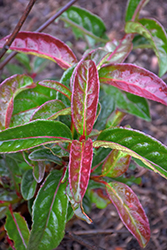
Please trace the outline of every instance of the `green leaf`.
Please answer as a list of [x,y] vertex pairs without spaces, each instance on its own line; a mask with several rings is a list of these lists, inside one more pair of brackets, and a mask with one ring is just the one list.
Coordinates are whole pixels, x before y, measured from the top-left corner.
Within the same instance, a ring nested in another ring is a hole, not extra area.
[[108,96],[108,98],[114,97],[114,99],[116,103],[115,105],[120,109],[126,112],[127,113],[129,113],[141,118],[147,121],[149,121],[151,120],[150,115],[148,103],[146,99],[142,97],[137,96],[130,93],[124,92],[112,86],[108,85],[104,85],[102,88]]
[[96,188],[94,189],[88,189],[88,194],[92,203],[95,203],[97,208],[102,209],[106,208],[109,203],[111,203],[105,192],[105,190],[101,188]]
[[39,81],[38,84],[44,86],[55,90],[61,93],[66,96],[70,101],[71,99],[71,92],[67,87],[60,83],[56,81],[52,80],[42,80],[44,81]]
[[28,157],[29,157],[30,160],[35,161],[50,161],[55,163],[59,165],[62,165],[62,160],[63,159],[59,158],[58,154],[57,149],[51,148],[53,149],[49,148],[42,148],[44,149],[39,149],[35,150],[31,153],[30,153]]
[[137,22],[128,22],[125,27],[125,31],[128,33],[137,33],[143,36],[148,40],[158,59],[159,65],[159,76],[161,77],[167,70],[167,63],[166,65],[167,57],[167,37],[166,32],[162,25],[157,21],[153,19],[148,19],[145,18],[141,19]]
[[44,119],[54,119],[55,115],[63,109],[65,109],[65,106],[61,101],[57,100],[51,100],[49,101],[48,101],[43,104],[35,110],[35,111],[32,115],[31,120]]
[[32,78],[29,77],[24,75],[15,75],[9,78],[8,78],[0,84],[0,129],[6,128],[9,127],[10,121],[12,114],[13,110],[13,106],[14,98],[21,92],[27,88],[35,87],[34,86]]
[[61,179],[62,173],[56,170],[50,173],[42,187],[40,189],[34,202],[33,209],[33,223],[27,250],[51,250],[57,247],[64,236],[64,232],[66,220],[68,204],[68,200],[65,194],[66,183],[61,183]]
[[125,21],[127,22],[131,20],[133,16],[133,20],[134,18],[133,22],[136,18],[138,18],[139,13],[142,7],[143,7],[150,1],[148,0],[128,0],[128,2],[126,10]]
[[33,172],[32,169],[30,169],[26,171],[23,176],[21,184],[21,192],[24,199],[27,200],[31,199],[34,195],[36,190],[36,186],[37,184],[33,176]]
[[17,55],[15,57],[26,69],[30,74],[31,68],[30,64],[30,60],[28,56],[29,55],[27,55],[23,53],[17,53]]
[[101,38],[103,37],[106,30],[106,28],[102,20],[97,16],[82,8],[76,7],[77,6],[72,6],[65,12],[64,12],[60,18],[62,20],[69,26],[72,27],[73,33],[75,34],[76,38],[80,38],[78,37],[84,38],[84,36],[89,40],[87,41],[91,42],[92,46],[97,42],[102,42],[106,43],[107,39]]
[[40,183],[43,179],[45,174],[45,162],[40,162],[40,161],[36,163],[33,168],[33,173],[34,179],[38,182],[36,183]]
[[12,239],[14,242],[14,246],[16,250],[26,250],[27,248],[28,241],[29,237],[29,230],[26,222],[24,218],[18,213],[14,213],[8,210],[6,214],[7,214],[7,218],[5,226],[5,228],[10,239]]
[[93,144],[94,147],[108,147],[110,148],[119,150],[127,153],[135,158],[139,159],[146,165],[151,169],[166,178],[167,178],[167,147],[155,139],[150,136],[148,136],[143,133],[139,131],[134,130],[120,127],[121,128],[117,128],[107,129],[100,134],[97,141],[94,141]]
[[150,231],[148,219],[137,197],[133,191],[126,185],[122,183],[114,181],[112,182],[107,184],[106,187],[107,192],[110,199],[115,206],[123,223],[128,229],[135,237],[138,241],[141,247],[145,247],[147,244],[150,238]]
[[108,117],[110,116],[115,109],[115,97],[114,97],[109,93],[106,91],[105,93],[102,89],[100,92],[100,94],[99,101],[101,105],[101,110],[99,115],[94,126],[95,129],[101,130],[105,129]]
[[10,125],[11,127],[19,125],[24,124],[30,121],[30,119],[35,110],[44,103],[50,100],[53,100],[57,98],[57,91],[53,89],[48,88],[37,84],[38,85],[34,88],[30,90],[26,90],[17,95],[15,99],[14,100],[14,108],[12,116]]
[[113,149],[109,155],[108,155],[103,164],[102,169],[102,174],[103,176],[107,176],[113,178],[115,178],[121,175],[126,172],[129,166],[131,158],[131,156],[126,153],[119,151],[115,149]]
[[49,143],[54,142],[63,141],[70,142],[72,138],[71,132],[67,126],[60,122],[56,121],[50,121],[39,120],[31,122],[28,124],[23,125],[16,127],[7,129],[1,132],[0,133],[0,153],[4,153],[15,152],[22,150],[26,150],[40,145]]

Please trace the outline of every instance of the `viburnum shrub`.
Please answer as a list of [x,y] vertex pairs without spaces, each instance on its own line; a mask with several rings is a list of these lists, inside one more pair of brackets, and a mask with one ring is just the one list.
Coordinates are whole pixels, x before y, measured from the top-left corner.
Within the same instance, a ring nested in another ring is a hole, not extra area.
[[[121,41],[114,40],[109,42],[105,32],[105,26],[100,18],[81,8],[74,6],[66,10],[60,18],[70,26],[77,37],[85,38],[88,45],[93,47],[85,52],[79,62],[70,48],[60,40],[47,34],[35,32],[19,32],[9,49],[19,52],[31,54],[54,61],[65,71],[59,81],[47,79],[36,82],[32,79],[32,74],[26,75],[14,75],[4,80],[0,85],[0,171],[1,175],[0,192],[1,196],[0,209],[0,218],[6,217],[5,228],[8,241],[13,249],[44,250],[51,250],[57,247],[63,238],[66,224],[74,214],[91,224],[91,220],[84,211],[85,203],[95,203],[98,208],[105,208],[111,201],[115,206],[123,223],[138,241],[141,247],[145,247],[150,238],[150,231],[148,219],[136,195],[129,186],[130,183],[136,182],[135,177],[127,178],[126,172],[131,166],[131,160],[146,168],[155,171],[167,179],[167,147],[160,142],[142,132],[133,129],[128,126],[123,127],[119,126],[127,112],[148,121],[150,120],[149,109],[146,98],[167,105],[167,86],[160,78],[167,70],[167,36],[164,29],[159,22],[153,19],[139,18],[140,9],[149,1],[130,0],[127,5],[125,21],[125,34]],[[152,48],[158,57],[159,69],[159,77],[146,69],[124,62],[134,47],[139,48]],[[28,208],[29,214],[32,218],[32,225],[27,226],[26,219],[18,212],[13,212],[24,203]],[[9,36],[0,40],[0,47],[2,48]]]

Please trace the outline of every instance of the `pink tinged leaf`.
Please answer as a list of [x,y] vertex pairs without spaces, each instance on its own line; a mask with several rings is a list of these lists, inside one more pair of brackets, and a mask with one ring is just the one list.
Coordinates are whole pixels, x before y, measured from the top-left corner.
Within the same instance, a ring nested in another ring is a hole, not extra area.
[[66,96],[70,101],[71,99],[71,92],[67,87],[60,83],[56,81],[52,80],[44,80],[37,83],[39,84],[39,85],[53,89],[61,93]]
[[151,72],[140,67],[130,64],[116,64],[112,65],[104,66],[100,71],[100,82],[104,83],[109,84],[127,92],[146,98],[159,102],[165,105],[167,105],[167,87],[165,83],[157,76]]
[[124,152],[115,149],[111,151],[111,152],[107,157],[103,164],[102,169],[102,175],[104,176],[108,176],[114,178],[121,176],[122,174],[126,172],[129,166],[131,160],[131,156]]
[[[55,62],[61,67],[65,69],[69,68],[70,67],[77,62],[77,60],[71,49],[65,44],[60,40],[54,37],[44,33],[32,32],[19,32],[14,41],[10,47],[11,50],[15,50],[21,52],[31,54],[51,60]],[[7,36],[0,40],[0,47],[1,49],[4,45],[9,36]]]
[[115,206],[123,223],[134,236],[138,241],[141,247],[145,247],[148,242],[150,238],[150,229],[148,219],[137,197],[130,187],[124,184],[119,182],[113,181],[114,182],[106,184],[106,189],[109,197]]
[[81,203],[77,203],[74,199],[72,193],[71,193],[69,185],[68,185],[66,190],[66,194],[68,199],[71,204],[71,206],[75,215],[80,219],[88,223],[89,224],[93,223],[92,222],[92,221],[87,215],[84,211],[84,210]]
[[8,78],[0,84],[0,129],[8,128],[9,126],[13,110],[13,103],[15,96],[21,92],[22,91],[28,88],[32,88],[36,86],[33,82],[32,78],[29,77],[24,75],[15,75],[13,76]]
[[71,147],[70,153],[69,170],[69,180],[71,192],[75,201],[79,203],[82,199],[86,191],[88,185],[91,169],[92,160],[93,156],[93,150],[92,141],[90,138],[86,141],[84,141],[80,142],[76,140],[73,140]]
[[92,130],[96,116],[98,100],[99,92],[99,83],[98,72],[96,66],[94,62],[90,60],[86,61],[82,61],[78,65],[75,71],[75,75],[74,78],[72,95],[71,108],[73,122],[76,129],[81,135],[85,135],[85,136],[90,134]]

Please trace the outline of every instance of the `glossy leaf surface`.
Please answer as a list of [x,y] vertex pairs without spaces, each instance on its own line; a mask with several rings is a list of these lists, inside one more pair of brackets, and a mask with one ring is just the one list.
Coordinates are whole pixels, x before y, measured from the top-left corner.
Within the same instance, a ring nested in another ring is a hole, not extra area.
[[64,231],[65,227],[67,213],[68,201],[66,194],[65,196],[66,183],[61,183],[61,179],[62,173],[56,170],[50,173],[45,182],[39,191],[33,205],[33,211],[32,215],[33,223],[27,250],[51,250],[57,247],[62,239],[64,235]]
[[62,163],[62,159],[57,156],[57,150],[46,148],[42,149],[39,149],[35,150],[31,153],[30,153],[28,157],[29,157],[30,160],[35,161],[50,161],[55,163],[59,165],[63,164]]
[[91,169],[92,160],[93,156],[93,151],[92,142],[90,138],[86,141],[80,142],[76,140],[73,140],[71,147],[70,153],[69,170],[69,177],[70,189],[72,194],[75,201],[79,203],[82,199],[86,191],[88,185]]
[[7,218],[5,226],[5,228],[7,231],[9,238],[13,240],[14,242],[14,246],[16,250],[26,250],[29,238],[29,230],[26,222],[24,218],[18,213],[12,213],[8,210],[6,214],[7,214]]
[[85,135],[85,136],[90,134],[92,130],[96,116],[98,100],[99,90],[99,82],[97,69],[95,64],[93,61],[87,60],[89,61],[82,61],[77,67],[75,71],[75,75],[74,78],[72,95],[71,106],[72,117],[74,125],[76,129],[81,135]]
[[167,70],[167,64],[166,66],[167,57],[167,37],[166,32],[162,25],[156,20],[152,19],[142,18],[144,19],[140,19],[139,22],[130,22],[126,24],[125,31],[128,33],[137,33],[145,37],[149,42],[158,58],[159,64],[159,74],[160,78]]
[[24,75],[15,75],[13,76],[8,78],[0,84],[0,129],[7,128],[9,125],[13,110],[13,104],[15,96],[27,88],[30,88],[34,86],[32,78],[29,77]]
[[[109,97],[113,97],[115,101],[115,106],[124,111],[127,113],[129,113],[139,117],[147,121],[150,121],[150,115],[148,103],[146,99],[142,97],[134,95],[130,93],[121,91],[121,90],[117,88],[107,84],[108,85],[103,85],[103,87],[102,87],[109,99]],[[107,108],[107,105],[106,106]]]
[[57,91],[53,89],[48,88],[37,84],[37,85],[35,88],[26,90],[17,95],[14,100],[14,108],[12,116],[10,125],[11,127],[27,123],[29,122],[32,115],[38,107],[42,105],[44,103],[50,100],[53,100],[57,98]]
[[26,171],[23,176],[21,184],[21,192],[24,199],[27,200],[31,199],[33,197],[36,190],[36,186],[37,184],[33,176],[33,174],[32,169],[30,169]]
[[72,138],[71,136],[71,132],[68,127],[60,122],[56,121],[52,121],[38,120],[39,121],[34,121],[27,124],[12,128],[10,128],[1,132],[0,133],[0,153],[4,153],[15,152],[32,148],[38,146],[42,144],[45,144],[50,142],[65,141],[69,142]]
[[36,165],[35,163],[33,169],[33,173],[34,179],[35,179],[37,183],[39,183],[43,180],[45,173],[45,162],[38,161],[37,163],[36,161]]
[[76,6],[71,6],[67,11],[62,14],[61,18],[68,26],[72,27],[72,29],[76,37],[77,38],[81,37],[82,38],[86,37],[91,44],[93,45],[97,42],[103,41],[104,43],[105,41],[104,39],[102,40],[99,38],[103,37],[106,28],[102,20],[97,16],[82,8],[80,8]]
[[99,65],[101,64],[102,66],[102,62],[105,63],[105,64],[114,63],[120,63],[124,62],[127,57],[132,49],[132,36],[130,33],[129,35],[125,35],[123,39],[122,40],[118,42],[119,41],[113,40],[112,42],[108,42],[105,46],[105,48],[109,51],[107,59],[105,62],[103,62],[103,59],[99,64]]
[[[61,67],[65,69],[69,68],[70,67],[77,62],[75,55],[73,53],[69,47],[60,40],[54,37],[44,33],[32,32],[19,32],[16,37],[14,41],[10,47],[11,50],[15,50],[19,52],[22,52],[35,55],[41,57],[51,60],[55,62]],[[9,36],[7,36],[0,40],[0,48],[2,48]]]
[[104,83],[109,84],[125,91],[133,94],[159,102],[165,105],[167,105],[167,87],[165,83],[158,77],[154,74],[140,67],[130,64],[114,64],[116,65],[112,65],[106,66],[100,69],[100,82]]
[[30,119],[30,120],[43,119],[49,119],[58,112],[65,108],[65,106],[61,101],[57,100],[51,100],[46,102],[38,108],[35,111],[32,115]]
[[[126,11],[125,20],[126,22],[131,20],[133,16],[134,16],[134,20],[133,21],[137,18],[138,18],[139,13],[142,7],[143,7],[150,1],[148,0],[128,0],[127,8]],[[134,15],[135,14],[135,17]]]
[[98,140],[93,142],[93,146],[96,147],[108,147],[114,149],[120,150],[127,153],[135,158],[139,159],[146,165],[151,169],[158,173],[164,177],[167,178],[167,147],[155,139],[150,136],[146,136],[144,133],[132,129],[122,128],[118,128],[108,129],[104,131],[99,135]]
[[144,211],[137,197],[133,191],[126,185],[122,183],[114,181],[106,185],[106,189],[109,197],[115,206],[123,223],[134,236],[135,236],[139,243],[141,247],[145,247],[148,242],[150,238],[150,232],[149,223]]
[[131,156],[126,153],[119,151],[115,149],[113,149],[109,155],[107,157],[104,163],[103,162],[102,171],[102,175],[104,176],[108,176],[114,178],[115,178],[121,175],[126,172],[129,166],[131,158]]
[[52,80],[46,80],[38,82],[38,84],[44,86],[55,90],[61,93],[66,96],[70,101],[71,99],[70,100],[71,96],[71,92],[67,87],[60,83],[56,81]]

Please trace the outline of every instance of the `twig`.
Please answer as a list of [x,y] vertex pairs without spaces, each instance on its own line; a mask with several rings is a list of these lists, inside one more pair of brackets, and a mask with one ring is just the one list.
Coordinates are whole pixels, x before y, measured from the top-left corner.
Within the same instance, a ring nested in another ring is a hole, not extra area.
[[14,40],[22,26],[26,19],[28,15],[36,1],[37,0],[30,0],[24,12],[16,26],[9,38],[6,41],[6,42],[3,47],[0,53],[0,59],[5,55],[6,51],[7,51]]
[[105,230],[85,230],[87,231],[83,230],[77,231],[73,231],[73,234],[76,235],[92,235],[90,236],[99,234],[101,235],[103,234],[107,234],[122,233],[127,233],[125,234],[129,233],[128,230],[119,230],[107,229]]
[[[68,3],[62,8],[54,15],[50,18],[35,31],[37,32],[41,32],[47,27],[57,18],[71,6],[76,2],[79,0],[72,0]],[[0,62],[0,71],[15,55],[19,52],[13,52],[7,57],[6,58],[1,64]]]
[[103,248],[94,246],[90,243],[84,239],[84,240],[80,237],[76,235],[71,232],[66,231],[66,235],[69,239],[70,238],[75,241],[86,247],[91,250],[106,250],[104,249]]

